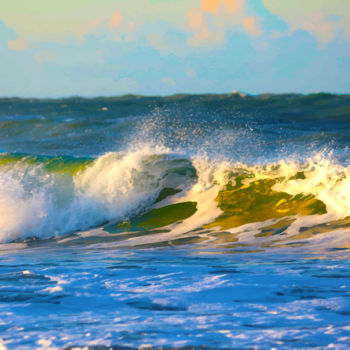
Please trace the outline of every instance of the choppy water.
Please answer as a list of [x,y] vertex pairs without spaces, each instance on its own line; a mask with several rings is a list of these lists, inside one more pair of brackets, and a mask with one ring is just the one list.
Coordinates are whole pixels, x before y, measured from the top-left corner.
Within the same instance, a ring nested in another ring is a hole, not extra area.
[[187,348],[316,348],[331,347],[346,349],[350,341],[349,262],[350,234],[350,96],[308,95],[265,95],[254,97],[233,95],[183,96],[145,98],[132,96],[104,99],[29,100],[0,99],[0,309],[0,344],[8,348],[59,348],[110,346],[132,348],[144,347]]

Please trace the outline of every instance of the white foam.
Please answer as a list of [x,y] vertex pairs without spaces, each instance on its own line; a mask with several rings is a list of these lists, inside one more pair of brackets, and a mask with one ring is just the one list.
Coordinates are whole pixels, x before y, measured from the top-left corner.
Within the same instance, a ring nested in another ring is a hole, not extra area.
[[141,210],[148,202],[153,200],[159,191],[164,170],[161,166],[157,166],[149,158],[155,153],[146,148],[140,151],[130,152],[123,155],[119,153],[107,153],[92,163],[86,170],[79,173],[73,177],[46,172],[41,165],[17,164],[12,168],[0,168],[0,243],[31,237],[47,238],[77,231],[84,230],[110,220],[117,220],[134,212]]
[[[173,179],[178,187],[179,180],[169,176],[165,179],[169,164],[164,157],[169,150],[144,147],[140,150],[136,149],[123,153],[108,153],[98,158],[85,170],[72,177],[47,172],[39,165],[17,164],[12,168],[0,169],[0,243],[34,236],[46,238],[76,231],[86,231],[107,221],[115,221],[131,215],[136,215],[153,202],[163,185],[170,186]],[[312,194],[318,199],[324,202],[327,208],[327,214],[301,217],[297,216],[294,221],[284,233],[286,238],[298,233],[301,227],[309,227],[350,216],[350,202],[348,198],[350,191],[350,168],[332,162],[331,158],[319,155],[302,163],[282,161],[264,166],[249,166],[241,163],[213,162],[204,157],[197,157],[190,159],[197,173],[197,181],[189,187],[181,184],[182,192],[158,204],[158,206],[181,202],[192,201],[197,202],[197,210],[195,214],[179,223],[167,227],[171,232],[128,239],[119,243],[133,245],[158,242],[178,237],[211,222],[222,213],[215,199],[220,191],[227,183],[231,172],[244,171],[254,174],[253,178],[244,180],[245,183],[266,178],[279,178],[272,190],[287,192],[292,195],[303,194]],[[277,220],[271,220],[264,223],[258,222],[227,230],[238,235],[240,242],[271,240],[276,238],[255,238],[260,228]],[[304,172],[306,179],[290,179],[298,172]],[[106,234],[102,231],[97,230],[92,233]],[[345,229],[343,236],[349,239]]]
[[213,165],[206,159],[199,159],[193,159],[193,164],[196,169],[198,177],[197,183],[187,192],[185,196],[176,200],[176,202],[192,201],[197,203],[197,209],[196,213],[172,229],[171,233],[174,235],[185,232],[188,232],[212,221],[223,212],[219,209],[215,200],[219,191],[227,182],[227,175],[228,163],[222,162],[217,165]]

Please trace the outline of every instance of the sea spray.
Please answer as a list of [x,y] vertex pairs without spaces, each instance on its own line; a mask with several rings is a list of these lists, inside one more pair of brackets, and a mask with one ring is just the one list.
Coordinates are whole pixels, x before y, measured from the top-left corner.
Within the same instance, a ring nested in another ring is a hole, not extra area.
[[[231,232],[239,241],[255,240],[254,235],[259,235],[258,241],[273,242],[272,234],[259,234],[275,226],[284,241],[292,237],[308,238],[299,234],[310,228],[328,224],[330,231],[335,220],[345,220],[350,214],[350,208],[347,194],[350,184],[349,168],[334,161],[331,154],[318,154],[301,162],[286,159],[273,163],[251,165],[228,160],[212,160],[207,155],[187,157],[164,148],[146,145],[126,152],[110,152],[94,159],[81,159],[3,154],[0,160],[0,202],[2,214],[0,218],[1,243],[32,238],[44,239],[69,234],[78,234],[99,227],[101,236],[124,231],[132,232],[141,228],[150,232],[144,237],[128,237],[128,244],[149,244],[188,236],[194,230],[201,232]],[[195,210],[179,215],[175,214],[180,208],[174,206],[183,203],[193,203]],[[152,234],[154,229],[167,230],[161,234]],[[152,221],[141,219],[145,213]],[[160,219],[164,214],[169,219]],[[121,229],[112,229],[115,224]],[[323,227],[322,232],[328,231]]]
[[[51,158],[42,162],[28,162],[28,157],[23,156],[16,162],[7,162],[0,167],[0,191],[1,195],[0,238],[1,242],[5,242],[33,237],[40,238],[47,238],[83,230],[100,225],[105,222],[119,220],[142,211],[148,205],[152,204],[163,185],[166,186],[167,179],[176,176],[176,170],[183,165],[176,160],[173,167],[169,163],[173,160],[168,160],[166,154],[150,154],[145,150],[132,152],[128,154],[114,153],[108,153],[98,158],[90,164],[77,172],[58,172],[53,168],[48,169],[46,164],[54,162]],[[79,165],[81,160],[76,160]]]

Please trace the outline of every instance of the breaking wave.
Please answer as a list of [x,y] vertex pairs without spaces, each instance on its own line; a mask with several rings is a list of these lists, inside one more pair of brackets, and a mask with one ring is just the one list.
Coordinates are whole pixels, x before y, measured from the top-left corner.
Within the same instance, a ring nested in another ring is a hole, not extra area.
[[[331,156],[317,155],[302,162],[282,160],[276,163],[253,165],[229,161],[213,161],[204,156],[187,157],[164,148],[144,147],[140,150],[108,153],[96,158],[51,157],[14,154],[2,154],[0,160],[0,243],[34,239],[46,239],[60,236],[71,237],[118,237],[122,244],[145,245],[179,241],[188,242],[214,242],[218,244],[249,243],[278,246],[306,239],[312,240],[321,232],[323,238],[335,231],[340,232],[350,226],[350,202],[348,198],[350,187],[350,168],[333,162]],[[336,247],[347,245],[346,237],[342,240],[337,235]]]

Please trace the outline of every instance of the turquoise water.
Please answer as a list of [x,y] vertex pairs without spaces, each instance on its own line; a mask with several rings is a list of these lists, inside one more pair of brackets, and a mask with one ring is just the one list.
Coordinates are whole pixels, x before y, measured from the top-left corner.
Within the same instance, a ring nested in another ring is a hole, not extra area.
[[10,349],[55,348],[127,349],[144,348],[186,349],[277,348],[329,348],[347,349],[350,340],[349,263],[350,233],[350,168],[349,163],[350,127],[350,96],[308,95],[265,95],[245,98],[235,95],[174,96],[165,98],[132,96],[104,99],[27,100],[0,99],[0,346]]

